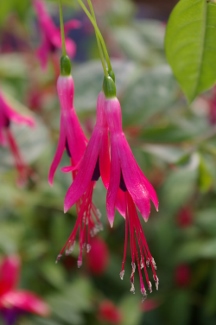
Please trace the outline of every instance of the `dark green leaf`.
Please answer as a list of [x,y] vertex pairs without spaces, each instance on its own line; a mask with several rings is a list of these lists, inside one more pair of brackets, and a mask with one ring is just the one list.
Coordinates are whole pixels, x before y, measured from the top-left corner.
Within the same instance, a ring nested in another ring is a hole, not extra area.
[[167,59],[171,66],[176,77],[187,97],[191,101],[198,95],[205,90],[211,87],[215,83],[216,79],[215,59],[216,53],[216,4],[203,0],[180,0],[174,9],[169,19],[166,32],[165,43]]

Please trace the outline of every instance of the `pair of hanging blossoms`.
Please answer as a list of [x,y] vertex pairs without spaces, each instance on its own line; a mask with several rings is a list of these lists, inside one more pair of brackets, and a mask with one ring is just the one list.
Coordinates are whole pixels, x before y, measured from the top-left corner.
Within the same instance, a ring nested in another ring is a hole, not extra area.
[[[57,259],[61,257],[64,250],[69,253],[73,248],[76,237],[79,238],[79,246],[78,267],[82,266],[82,252],[85,247],[88,253],[91,248],[91,237],[101,229],[100,216],[92,201],[93,190],[100,176],[107,191],[106,200],[106,207],[109,224],[113,227],[116,208],[125,220],[125,239],[122,266],[120,274],[122,280],[124,276],[128,241],[130,242],[131,260],[132,269],[130,278],[131,284],[131,291],[135,293],[134,280],[135,270],[138,269],[141,292],[145,297],[147,293],[146,288],[151,292],[152,287],[147,268],[151,268],[157,290],[159,282],[156,272],[156,264],[149,250],[138,213],[137,209],[146,222],[150,214],[151,200],[158,211],[158,199],[154,189],[141,170],[134,157],[122,128],[122,116],[120,103],[116,95],[115,77],[103,39],[98,29],[90,0],[88,1],[92,15],[80,0],[79,2],[92,22],[96,32],[97,41],[104,71],[103,87],[97,98],[96,117],[96,125],[88,142],[79,123],[73,104],[74,94],[74,84],[71,74],[71,64],[65,50],[63,26],[62,32],[63,55],[61,59],[61,73],[57,82],[57,89],[61,107],[60,128],[60,135],[56,153],[50,168],[49,181],[52,185],[54,175],[65,149],[71,161],[71,166],[62,168],[64,172],[71,172],[73,181],[66,194],[64,204],[64,211],[67,212],[72,206],[76,204],[77,219],[73,230]],[[60,5],[60,13],[61,27],[63,25],[62,14]]]

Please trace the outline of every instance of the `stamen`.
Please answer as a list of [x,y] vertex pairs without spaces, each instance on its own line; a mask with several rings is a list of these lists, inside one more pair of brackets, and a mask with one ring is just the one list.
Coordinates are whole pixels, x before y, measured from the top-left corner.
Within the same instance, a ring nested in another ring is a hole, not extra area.
[[134,295],[135,293],[135,287],[133,282],[132,281],[131,286],[130,293],[131,291]]
[[86,252],[89,253],[91,249],[91,245],[89,244],[87,244],[86,247]]
[[123,280],[125,272],[125,270],[122,270],[120,273],[120,279]]
[[153,257],[152,257],[151,261],[153,266],[155,270],[157,270],[157,266],[155,261]]
[[147,297],[147,293],[144,287],[143,289],[142,287],[141,292],[142,296],[143,294],[142,302],[144,302],[145,301]]
[[78,259],[77,262],[77,266],[79,269],[82,265],[82,260]]
[[155,275],[152,277],[154,278],[156,290],[158,290],[159,286],[159,278]]
[[60,259],[61,259],[62,255],[63,254],[59,254],[56,259],[55,263],[57,264]]
[[150,281],[148,283],[149,292],[152,293],[152,285]]

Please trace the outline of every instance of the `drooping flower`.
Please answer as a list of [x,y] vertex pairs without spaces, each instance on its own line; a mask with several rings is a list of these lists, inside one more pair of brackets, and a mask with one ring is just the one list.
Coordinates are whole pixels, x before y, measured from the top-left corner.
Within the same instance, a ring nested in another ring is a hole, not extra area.
[[[128,238],[129,236],[132,258],[131,291],[134,292],[134,276],[136,265],[138,268],[142,295],[146,295],[146,291],[142,275],[142,269],[143,269],[149,291],[151,291],[151,285],[146,266],[151,266],[156,287],[158,288],[159,281],[156,272],[156,265],[152,257],[148,247],[136,209],[136,205],[145,221],[148,219],[150,212],[150,201],[152,201],[158,210],[158,200],[154,189],[141,170],[136,162],[122,129],[121,107],[119,102],[115,95],[115,85],[111,77],[105,77],[104,92],[99,93],[97,105],[97,118],[95,127],[91,138],[79,167],[79,170],[74,181],[67,191],[65,199],[65,212],[72,206],[73,206],[90,185],[94,186],[94,181],[101,177],[106,188],[108,188],[106,202],[108,219],[112,227],[116,208],[126,220],[125,237],[125,246],[121,272],[120,275],[123,280],[126,257]],[[111,154],[111,164],[110,161],[110,152]]]
[[80,161],[86,148],[87,140],[80,125],[73,103],[74,97],[74,83],[73,79],[71,75],[66,76],[60,75],[57,81],[57,90],[61,108],[60,115],[60,132],[56,152],[50,167],[48,179],[51,186],[53,183],[53,179],[57,168],[64,152],[66,150],[68,154],[71,159],[72,167],[77,168]]
[[96,237],[92,239],[90,252],[87,254],[86,258],[87,264],[87,268],[90,273],[94,275],[100,275],[104,273],[107,267],[109,260],[109,251],[107,245],[105,241],[98,237]]
[[122,129],[122,124],[121,107],[116,95],[115,83],[111,77],[104,78],[104,90],[106,99],[103,108],[110,135],[111,159],[111,165],[109,185],[108,187],[106,203],[108,218],[112,225],[114,220],[115,210],[117,206],[119,191],[123,197],[125,222],[125,240],[123,260],[120,276],[123,280],[128,240],[130,241],[130,246],[132,262],[131,284],[131,291],[135,292],[134,283],[134,275],[137,266],[140,280],[141,293],[145,296],[146,292],[145,285],[143,281],[142,268],[146,279],[147,287],[151,293],[152,287],[146,266],[150,266],[153,274],[153,277],[157,290],[159,282],[156,272],[156,264],[149,250],[136,209],[137,207],[145,221],[147,221],[150,213],[150,200],[154,203],[156,210],[158,209],[158,199],[154,189],[141,170],[135,159]]
[[[61,49],[61,34],[59,28],[56,27],[51,18],[47,12],[43,1],[39,0],[33,0],[33,4],[36,12],[42,39],[42,42],[40,46],[37,51],[37,55],[41,63],[42,68],[46,68],[48,60],[49,54],[53,52],[56,49]],[[76,49],[76,45],[74,41],[67,37],[65,41],[66,50],[69,56],[72,57],[75,55]],[[75,20],[71,20],[66,23],[64,27],[66,33],[71,29],[78,28],[80,25],[79,21]]]
[[97,315],[98,320],[103,323],[114,324],[119,324],[122,322],[123,316],[120,310],[116,307],[112,301],[108,300],[105,300],[100,303]]
[[83,157],[81,161],[79,166],[79,170],[73,182],[66,193],[64,206],[65,212],[77,202],[80,198],[87,190],[90,186],[93,190],[96,180],[97,181],[101,175],[104,184],[108,185],[109,179],[109,166],[110,162],[109,151],[109,145],[107,124],[105,118],[103,109],[104,97],[103,91],[98,94],[97,105],[97,111],[96,124],[93,131],[92,135],[89,141]]
[[50,312],[47,304],[35,294],[28,291],[22,290],[17,289],[18,280],[20,271],[20,261],[18,256],[12,255],[14,256],[5,257],[2,261],[0,268],[0,314],[4,320],[6,325],[11,325],[16,324],[17,320],[20,315],[27,313],[32,313],[37,314],[41,316],[47,316]]
[[[111,158],[111,167],[109,185],[107,195],[107,211],[109,220],[113,221],[115,212],[117,195],[119,190],[119,188],[124,191],[128,191],[138,209],[145,221],[147,221],[150,213],[150,200],[154,203],[156,210],[158,210],[158,199],[154,189],[138,165],[134,157],[123,131],[122,126],[121,106],[119,101],[115,95],[115,88],[109,93],[111,86],[105,84],[105,94],[106,92],[106,86],[108,90],[103,108],[109,131],[110,136]],[[110,76],[107,79],[108,84],[113,82]]]
[[[63,168],[63,171],[72,171],[72,178],[76,179],[87,144],[87,140],[81,127],[73,104],[74,94],[74,82],[72,76],[70,75],[71,69],[70,61],[67,56],[63,56],[61,60],[61,74],[57,81],[57,90],[59,98],[61,110],[60,117],[60,134],[56,152],[51,165],[48,178],[52,186],[54,175],[62,157],[64,151],[66,150],[68,155],[70,158],[71,166]],[[84,247],[88,252],[90,248],[90,237],[94,235],[103,228],[100,221],[100,213],[93,203],[92,198],[93,190],[95,182],[93,180],[86,188],[86,189],[77,199],[74,203],[76,203],[77,218],[73,229],[66,243],[58,255],[57,260],[61,257],[64,251],[69,254],[73,249],[77,233],[79,233],[79,245],[80,249],[77,263],[79,267],[82,265],[82,254]]]
[[23,116],[15,111],[10,105],[3,94],[0,91],[0,145],[8,145],[12,154],[14,158],[15,165],[18,172],[18,185],[24,185],[28,177],[31,173],[30,169],[24,161],[16,141],[12,133],[10,128],[11,122],[18,124],[23,124],[27,125],[31,127],[35,125],[34,120],[30,117]]

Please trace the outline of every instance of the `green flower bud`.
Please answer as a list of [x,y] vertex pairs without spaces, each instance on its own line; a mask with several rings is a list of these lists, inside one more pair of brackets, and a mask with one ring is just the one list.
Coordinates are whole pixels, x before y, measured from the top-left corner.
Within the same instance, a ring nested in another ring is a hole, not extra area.
[[113,70],[109,70],[111,71],[108,71],[109,76],[113,79],[114,83],[115,81],[115,75]]
[[107,98],[111,98],[116,97],[116,88],[115,83],[111,77],[109,75],[108,77],[104,76],[103,86],[103,90],[106,97]]
[[67,55],[63,55],[60,60],[61,75],[64,76],[69,76],[71,73],[71,63],[69,57]]

